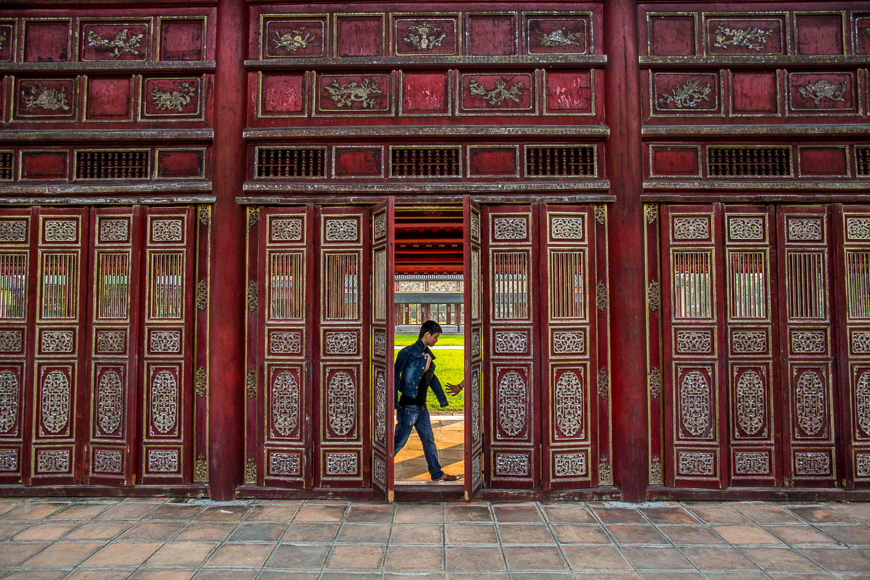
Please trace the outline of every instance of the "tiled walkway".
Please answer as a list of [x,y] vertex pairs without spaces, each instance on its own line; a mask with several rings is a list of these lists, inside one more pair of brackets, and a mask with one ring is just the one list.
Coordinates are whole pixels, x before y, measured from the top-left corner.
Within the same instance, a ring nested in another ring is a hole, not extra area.
[[598,579],[659,578],[663,579],[870,578],[870,504],[674,503],[637,506],[604,503],[512,504],[378,504],[306,501],[245,502],[224,504],[144,499],[109,500],[0,499],[0,575],[4,579],[198,579],[397,579],[536,579],[579,578]]

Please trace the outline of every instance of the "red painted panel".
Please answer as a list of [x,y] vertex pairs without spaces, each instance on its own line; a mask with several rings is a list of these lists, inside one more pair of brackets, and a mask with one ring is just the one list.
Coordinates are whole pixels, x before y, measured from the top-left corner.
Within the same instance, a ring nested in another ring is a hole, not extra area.
[[795,14],[796,53],[802,55],[837,55],[844,54],[844,20],[841,13],[831,13],[827,14]]
[[650,35],[649,46],[649,54],[657,56],[691,56],[696,54],[696,37],[695,20],[690,16],[657,16],[650,16],[648,34]]
[[779,87],[777,71],[766,72],[762,71],[742,72],[731,72],[731,114],[743,116],[752,115],[775,115],[780,111],[779,100]]
[[85,119],[101,121],[112,120],[132,120],[133,112],[133,76],[91,76],[87,78]]
[[477,56],[493,56],[512,55],[517,53],[517,28],[516,15],[511,13],[477,14],[473,13],[468,15],[466,23],[467,29],[467,54]]
[[362,15],[340,14],[335,16],[336,44],[336,56],[342,57],[359,56],[383,56],[384,36],[384,15]]
[[24,32],[23,45],[23,62],[66,62],[72,60],[70,43],[71,35],[71,19],[58,18],[49,20],[27,19],[23,21]]

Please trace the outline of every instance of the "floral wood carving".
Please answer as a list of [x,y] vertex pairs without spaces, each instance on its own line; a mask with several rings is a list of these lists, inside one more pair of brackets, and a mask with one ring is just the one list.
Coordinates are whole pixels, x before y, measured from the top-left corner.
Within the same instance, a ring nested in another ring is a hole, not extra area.
[[688,79],[682,86],[678,86],[673,88],[670,95],[662,94],[658,97],[665,104],[673,103],[678,108],[695,108],[705,101],[709,102],[709,96],[712,91],[710,83],[708,81],[705,86],[700,86],[701,79]]
[[598,395],[602,398],[606,398],[608,393],[609,387],[609,380],[608,373],[606,368],[601,368],[603,369],[599,369],[597,377],[597,383]]
[[339,85],[334,79],[331,85],[323,88],[329,93],[331,101],[335,102],[337,107],[351,107],[355,103],[361,103],[363,108],[374,108],[376,101],[372,96],[377,95],[382,93],[371,78],[363,78],[361,83],[353,82]]
[[197,284],[196,294],[196,298],[197,308],[200,310],[205,310],[208,305],[208,284],[206,280],[200,280]]
[[653,457],[650,465],[649,474],[649,483],[652,485],[660,485],[663,483],[661,459],[658,457]]
[[249,368],[246,374],[246,391],[247,397],[251,399],[255,399],[257,395],[257,370],[254,368]]
[[208,462],[205,455],[201,453],[197,457],[195,464],[194,475],[194,482],[200,483],[208,481]]
[[247,305],[250,312],[255,312],[258,308],[258,288],[257,281],[251,279],[248,284],[247,295]]
[[500,79],[495,82],[495,89],[488,91],[475,80],[471,80],[469,84],[470,94],[480,96],[491,105],[498,106],[508,99],[519,104],[522,94],[523,82],[519,81],[513,84],[508,88],[505,80]]
[[124,54],[129,53],[139,55],[139,48],[144,35],[140,34],[131,36],[128,29],[123,29],[111,40],[101,38],[96,32],[91,31],[88,36],[88,42],[89,46],[101,50],[111,51],[110,56],[114,58],[118,58]]
[[767,39],[773,35],[774,30],[765,30],[755,26],[751,26],[744,28],[730,28],[720,25],[714,33],[715,40],[714,47],[724,49],[731,47],[746,48],[757,52],[762,50],[766,45]]
[[47,88],[43,85],[38,83],[22,89],[22,96],[26,110],[31,111],[38,109],[42,109],[50,111],[56,111],[61,110],[66,111],[70,109],[65,87],[51,88]]
[[249,227],[255,226],[259,221],[260,212],[259,208],[248,208],[248,215]]
[[655,400],[661,397],[662,384],[661,370],[657,368],[652,368],[649,373],[648,378],[648,386],[650,394]]
[[421,23],[409,27],[409,31],[403,40],[411,45],[417,50],[428,51],[440,46],[446,37],[446,33],[442,33],[442,29],[421,21]]
[[548,33],[538,32],[539,41],[542,46],[550,48],[563,47],[571,45],[582,46],[581,41],[584,33],[580,32],[566,34],[566,30],[563,28]]
[[6,33],[4,32],[0,32],[0,51],[4,50],[3,49],[4,44],[8,38]]
[[649,283],[648,290],[648,303],[650,310],[654,311],[658,310],[659,306],[659,283],[655,281]]
[[607,309],[609,301],[607,285],[602,281],[598,283],[596,289],[596,305],[599,311],[604,311]]
[[658,211],[657,206],[653,204],[650,204],[645,206],[646,217],[647,223],[651,224],[654,223],[658,215]]
[[287,50],[292,52],[312,46],[319,45],[319,38],[303,29],[296,30],[291,30],[289,33],[282,35],[278,32],[275,33],[274,48]]
[[201,366],[196,370],[195,383],[195,392],[197,396],[202,397],[206,396],[208,389],[208,377],[206,369]]
[[190,103],[196,91],[196,86],[186,82],[180,84],[177,91],[169,92],[163,91],[156,87],[152,90],[151,99],[157,110],[174,110],[178,112],[183,112],[183,108]]
[[246,459],[245,478],[245,483],[257,483],[257,465],[256,458],[250,457]]
[[846,92],[847,83],[836,84],[826,79],[822,79],[815,82],[797,88],[799,92],[804,98],[812,100],[816,106],[821,106],[822,99],[839,102],[845,102],[844,96]]

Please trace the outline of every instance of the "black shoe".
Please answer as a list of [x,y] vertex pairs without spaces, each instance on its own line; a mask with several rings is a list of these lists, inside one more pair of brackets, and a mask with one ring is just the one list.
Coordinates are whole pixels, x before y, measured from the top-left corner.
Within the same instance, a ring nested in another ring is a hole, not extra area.
[[450,482],[457,481],[460,477],[456,475],[451,475],[444,472],[441,477],[434,479],[433,478],[433,482]]

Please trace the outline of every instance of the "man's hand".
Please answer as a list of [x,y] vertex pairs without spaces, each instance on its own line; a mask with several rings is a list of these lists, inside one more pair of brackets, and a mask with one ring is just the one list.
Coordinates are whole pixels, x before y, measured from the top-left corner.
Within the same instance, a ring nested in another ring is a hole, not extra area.
[[463,388],[464,380],[462,383],[458,384],[452,384],[448,383],[446,386],[451,395],[455,395],[459,394],[459,393]]
[[432,361],[431,357],[428,353],[424,353],[424,357],[426,358],[426,365],[424,369],[424,373],[427,371],[430,366]]

